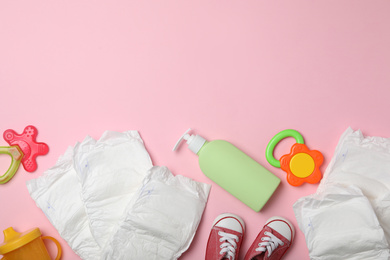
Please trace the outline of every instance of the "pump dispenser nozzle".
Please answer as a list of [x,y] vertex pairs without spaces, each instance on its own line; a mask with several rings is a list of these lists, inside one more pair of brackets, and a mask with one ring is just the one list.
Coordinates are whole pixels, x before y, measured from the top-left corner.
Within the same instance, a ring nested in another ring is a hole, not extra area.
[[192,135],[188,134],[191,129],[190,127],[181,137],[174,146],[173,151],[175,151],[181,142],[182,140],[186,140],[188,145],[188,148],[193,152],[194,152],[196,155],[204,144],[205,144],[206,140],[202,137],[198,135]]

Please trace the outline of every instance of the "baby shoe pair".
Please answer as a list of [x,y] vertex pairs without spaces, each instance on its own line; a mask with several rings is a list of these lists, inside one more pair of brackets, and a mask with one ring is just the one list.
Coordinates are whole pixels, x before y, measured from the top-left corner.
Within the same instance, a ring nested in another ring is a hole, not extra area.
[[[245,226],[243,220],[239,217],[233,214],[225,213],[220,215],[215,219],[209,238],[207,246],[205,260],[237,260],[245,231]],[[294,236],[294,226],[287,220],[280,217],[271,217],[266,223],[252,244],[245,256],[244,260],[280,260],[290,247]]]

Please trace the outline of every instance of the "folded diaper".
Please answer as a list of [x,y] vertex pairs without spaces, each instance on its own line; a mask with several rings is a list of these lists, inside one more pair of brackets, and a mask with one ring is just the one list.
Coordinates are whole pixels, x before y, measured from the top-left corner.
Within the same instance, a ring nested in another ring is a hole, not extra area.
[[125,209],[131,200],[136,190],[140,187],[148,169],[152,167],[152,162],[137,131],[129,131],[122,133],[106,131],[98,141],[87,136],[82,143],[77,143],[74,148],[70,147],[53,168],[47,171],[40,177],[27,182],[27,186],[31,196],[74,251],[84,259],[98,259],[101,254],[100,250],[108,241],[124,213]]
[[153,166],[150,157],[143,144],[141,137],[137,131],[128,131],[123,133],[106,131],[98,141],[95,140],[88,136],[83,142],[75,147],[74,156],[74,162],[81,185],[81,194],[90,223],[91,231],[98,244],[102,247],[107,243],[112,234],[122,217],[125,209],[140,186],[148,170]]
[[304,233],[311,260],[356,259],[387,260],[390,256],[387,242],[382,228],[368,200],[357,187],[350,186],[348,187],[336,185],[332,185],[322,193],[306,197],[298,201],[294,206],[295,214],[300,228]]
[[343,134],[340,139],[333,157],[329,165],[324,174],[324,177],[320,184],[317,192],[321,192],[334,183],[339,183],[345,186],[354,185],[361,189],[363,193],[371,202],[381,197],[390,191],[390,139],[379,137],[365,137],[360,130],[354,131],[349,127]]
[[324,180],[319,184],[318,193],[324,190],[335,183],[341,184],[345,186],[354,185],[360,189],[370,202],[379,220],[381,225],[385,232],[387,240],[390,246],[390,138],[364,136],[360,130],[354,132],[350,127],[344,133],[340,139],[339,143],[336,148],[335,154],[324,175]]
[[389,247],[390,241],[390,139],[379,137],[364,137],[360,131],[353,131],[350,127],[344,133],[340,139],[334,155],[325,172],[316,194],[299,199],[293,206],[298,223],[305,236],[311,259],[390,259]]
[[63,156],[59,158],[55,166],[45,172],[41,177],[27,181],[27,187],[30,195],[37,205],[45,214],[54,227],[55,227],[61,236],[78,255],[83,259],[99,259],[101,252],[100,248],[92,235],[89,224],[89,219],[85,210],[81,195],[81,186],[76,172],[73,166],[73,148],[69,147]]
[[103,259],[121,260],[130,259],[164,259],[168,260],[177,259],[184,251],[188,249],[196,231],[205,207],[210,189],[210,185],[198,182],[182,176],[173,176],[171,172],[165,167],[153,167],[144,180],[143,185],[139,190],[134,198],[135,201],[129,207],[126,211],[126,216],[109,244],[105,249]]

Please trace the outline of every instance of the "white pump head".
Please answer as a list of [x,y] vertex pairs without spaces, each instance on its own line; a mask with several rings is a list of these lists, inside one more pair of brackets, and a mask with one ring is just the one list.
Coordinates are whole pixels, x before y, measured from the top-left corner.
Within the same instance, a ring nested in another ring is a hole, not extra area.
[[183,139],[187,141],[188,147],[190,150],[196,154],[197,154],[206,141],[204,138],[198,135],[191,135],[187,133],[192,129],[190,127],[181,137],[174,146],[173,151],[175,151]]

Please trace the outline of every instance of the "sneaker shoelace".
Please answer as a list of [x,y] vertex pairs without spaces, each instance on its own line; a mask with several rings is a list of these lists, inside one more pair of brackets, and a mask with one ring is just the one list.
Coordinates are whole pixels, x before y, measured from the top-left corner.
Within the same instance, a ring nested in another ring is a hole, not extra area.
[[259,247],[254,250],[256,251],[263,252],[267,251],[268,253],[268,257],[271,256],[272,252],[280,245],[283,246],[284,244],[281,240],[271,233],[269,232],[267,232],[263,233],[267,236],[262,237],[261,240],[262,242],[258,244]]
[[238,243],[239,238],[236,235],[220,231],[219,230],[218,235],[222,237],[218,240],[223,244],[220,245],[221,251],[220,250],[220,255],[224,255],[229,259],[233,260],[235,259],[235,255],[237,246],[236,240]]

